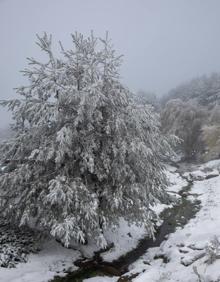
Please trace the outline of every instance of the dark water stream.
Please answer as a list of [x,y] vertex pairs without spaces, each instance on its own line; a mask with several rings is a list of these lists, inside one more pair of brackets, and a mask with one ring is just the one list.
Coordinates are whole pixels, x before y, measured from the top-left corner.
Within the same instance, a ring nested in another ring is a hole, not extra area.
[[[133,263],[146,253],[148,248],[160,246],[162,241],[166,240],[168,234],[173,233],[176,229],[176,227],[183,226],[192,218],[195,217],[196,213],[200,208],[200,201],[196,200],[191,202],[187,197],[191,189],[192,183],[188,183],[180,192],[181,197],[177,204],[170,208],[165,209],[161,214],[163,221],[162,225],[157,229],[155,236],[155,240],[148,237],[141,239],[137,247],[111,263],[103,261],[99,253],[96,254],[92,260],[78,263],[79,270],[68,274],[64,277],[56,277],[50,282],[80,282],[87,278],[98,276],[120,276],[127,272],[129,265]],[[121,281],[132,281],[130,280],[118,280]]]

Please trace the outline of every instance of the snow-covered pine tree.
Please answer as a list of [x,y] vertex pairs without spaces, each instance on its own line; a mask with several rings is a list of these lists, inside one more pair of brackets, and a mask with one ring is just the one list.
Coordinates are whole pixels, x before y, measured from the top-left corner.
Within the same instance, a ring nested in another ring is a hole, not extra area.
[[130,222],[145,224],[151,235],[154,231],[152,222],[153,214],[151,208],[154,203],[167,201],[168,197],[165,190],[167,182],[161,161],[163,154],[170,149],[166,139],[160,134],[158,118],[149,106],[136,105],[132,101],[129,91],[120,84],[118,70],[121,63],[121,57],[116,55],[108,37],[104,39],[98,39],[92,35],[85,39],[82,34],[75,33],[72,37],[73,49],[66,51],[61,44],[61,56],[57,59],[52,50],[52,38],[46,34],[38,38],[37,44],[48,56],[48,62],[42,63],[32,58],[28,58],[30,67],[23,72],[28,78],[30,85],[16,89],[21,99],[0,102],[12,111],[14,120],[13,130],[15,134],[11,139],[2,145],[0,153],[2,163],[7,163],[7,167],[0,176],[0,203],[1,213],[16,224],[23,225],[27,224],[47,231],[68,245],[71,239],[84,243],[92,235],[103,247],[106,243],[102,232],[108,227],[116,226],[120,217]]

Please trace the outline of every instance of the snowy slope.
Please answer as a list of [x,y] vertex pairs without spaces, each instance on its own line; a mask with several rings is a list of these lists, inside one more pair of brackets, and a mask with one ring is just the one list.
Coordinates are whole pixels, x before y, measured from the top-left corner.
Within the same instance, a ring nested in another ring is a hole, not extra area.
[[[163,242],[160,247],[151,249],[137,262],[131,267],[131,273],[144,272],[137,277],[133,282],[160,281],[176,281],[193,282],[199,281],[195,271],[199,273],[201,277],[201,281],[209,282],[220,281],[220,259],[218,259],[212,264],[208,264],[209,257],[206,250],[207,247],[216,235],[219,241],[220,239],[220,176],[195,183],[192,189],[192,193],[197,193],[202,203],[202,207],[195,218],[190,221],[184,228],[177,231],[169,236],[168,240]],[[168,263],[164,263],[163,259],[154,259],[155,256],[160,257],[165,257],[168,261]],[[217,250],[217,255],[220,255],[219,250]]]

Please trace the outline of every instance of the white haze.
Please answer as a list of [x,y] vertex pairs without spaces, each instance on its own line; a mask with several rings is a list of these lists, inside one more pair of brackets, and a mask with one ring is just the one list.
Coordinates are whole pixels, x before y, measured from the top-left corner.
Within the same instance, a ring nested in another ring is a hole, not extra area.
[[[107,29],[118,52],[124,55],[124,63],[121,70],[123,82],[134,91],[141,89],[152,91],[160,95],[164,94],[171,88],[184,81],[196,76],[220,70],[220,62],[219,58],[220,42],[219,30],[220,24],[220,1],[216,0],[130,0],[113,0],[109,1],[97,0],[0,0],[0,32],[1,36],[0,53],[0,99],[16,97],[13,88],[23,84],[24,80],[19,71],[26,66],[26,57],[33,56],[40,57],[41,53],[34,43],[36,33],[42,34],[43,30],[54,35],[54,41],[62,40],[64,47],[71,48],[70,32],[78,31],[88,35],[92,29],[97,36],[104,36]],[[5,127],[9,121],[9,114],[1,108],[0,113],[0,128]]]

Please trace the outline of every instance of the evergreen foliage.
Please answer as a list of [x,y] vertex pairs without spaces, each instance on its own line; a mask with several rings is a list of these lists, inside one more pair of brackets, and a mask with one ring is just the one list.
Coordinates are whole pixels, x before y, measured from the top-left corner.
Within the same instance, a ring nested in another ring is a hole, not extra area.
[[37,44],[48,57],[47,62],[43,63],[32,58],[28,58],[30,67],[23,72],[29,81],[29,85],[16,89],[21,98],[0,103],[12,111],[14,120],[13,128],[15,135],[1,146],[0,154],[2,163],[7,163],[5,170],[0,176],[0,207],[3,216],[18,225],[27,225],[45,230],[68,245],[72,239],[85,244],[89,237],[95,237],[100,245],[104,247],[106,242],[102,232],[107,228],[116,226],[120,217],[124,217],[128,221],[146,225],[151,235],[154,231],[152,220],[154,215],[150,207],[159,202],[166,202],[169,198],[165,190],[167,182],[161,160],[164,155],[171,151],[170,145],[160,131],[159,119],[150,106],[137,105],[132,101],[130,92],[120,84],[118,69],[121,63],[121,56],[117,56],[107,35],[105,39],[99,39],[92,35],[85,39],[82,34],[76,33],[72,35],[73,49],[65,50],[61,44],[61,57],[55,57],[52,48],[52,38],[46,34],[38,38]]

